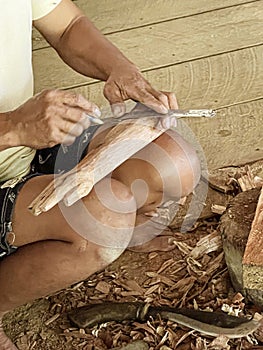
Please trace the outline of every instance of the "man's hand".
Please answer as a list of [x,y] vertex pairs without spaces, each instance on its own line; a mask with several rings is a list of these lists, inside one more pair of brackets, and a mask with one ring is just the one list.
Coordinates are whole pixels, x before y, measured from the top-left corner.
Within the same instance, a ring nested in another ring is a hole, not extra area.
[[12,125],[12,131],[15,136],[17,145],[22,145],[38,149],[49,147],[62,143],[68,145],[73,143],[76,137],[78,137],[84,130],[90,126],[90,121],[86,114],[96,117],[100,117],[100,110],[96,105],[88,101],[81,95],[71,93],[59,90],[46,90],[34,96],[18,108],[10,113],[10,118]]
[[127,64],[122,67],[117,67],[113,70],[105,84],[104,91],[105,96],[111,104],[113,113],[117,117],[122,116],[126,111],[124,101],[131,99],[142,103],[143,104],[159,113],[164,114],[164,118],[161,118],[161,123],[163,127],[168,128],[171,126],[176,126],[176,118],[166,117],[165,116],[169,109],[177,109],[178,107],[177,101],[174,93],[168,92],[161,92],[154,89],[151,85],[142,75],[136,66],[127,62]]
[[130,99],[141,103],[164,115],[161,119],[161,125],[165,128],[172,126],[176,126],[176,118],[164,117],[169,109],[177,109],[178,107],[174,93],[156,91],[151,85],[142,75],[137,67],[114,45],[105,37],[77,7],[71,0],[62,0],[58,6],[49,14],[34,22],[34,26],[38,29],[47,40],[56,50],[61,58],[73,69],[86,76],[101,80],[106,82],[104,90],[104,94],[111,104],[114,115],[118,118],[125,113],[125,106],[124,101]]

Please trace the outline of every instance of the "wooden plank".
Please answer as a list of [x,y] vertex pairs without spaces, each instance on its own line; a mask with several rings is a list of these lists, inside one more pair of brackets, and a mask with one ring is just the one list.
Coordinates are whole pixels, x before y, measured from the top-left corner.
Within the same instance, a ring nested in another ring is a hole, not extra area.
[[[263,45],[258,47],[246,49],[230,53],[198,60],[155,70],[147,72],[144,75],[157,89],[169,91],[175,91],[181,108],[212,108],[216,109],[243,102],[256,99],[263,98],[263,67],[262,63],[263,51]],[[100,106],[104,106],[107,102],[103,96],[103,91],[104,83],[100,82],[93,84],[70,89],[84,95],[88,99],[95,102]]]
[[[226,9],[215,11],[194,16],[157,24],[120,33],[109,35],[109,39],[115,43],[125,54],[143,70],[149,70],[199,58],[239,49],[249,46],[259,45],[262,41],[263,25],[262,27],[263,10],[262,1],[246,4]],[[73,72],[61,61],[51,48],[45,48],[45,49],[34,51],[33,56],[33,61],[35,70],[36,86],[37,91],[47,88],[56,87],[68,87],[86,83],[91,80]],[[229,62],[229,69],[233,72],[231,68],[231,62]]]
[[[172,0],[164,0],[160,1],[144,0],[145,1],[137,0],[103,0],[99,1],[89,0],[77,0],[75,2],[83,11],[104,34],[125,30],[150,24],[187,16],[191,16],[200,13],[205,12],[249,2],[248,0],[227,0],[215,1],[199,0],[198,2],[195,0],[178,1]],[[49,46],[37,30],[33,30],[33,48],[36,49]]]
[[211,120],[207,120],[203,119],[195,120],[194,119],[187,121],[187,125],[191,128],[191,133],[185,125],[181,127],[183,136],[194,144],[200,145],[203,149],[204,153],[209,169],[214,169],[227,166],[236,166],[252,162],[263,158],[262,135],[263,116],[262,112],[263,106],[263,99],[259,100],[220,109],[217,113],[217,117]]
[[78,200],[89,194],[94,185],[110,173],[126,160],[157,138],[166,130],[155,127],[158,122],[155,117],[145,118],[131,121],[126,120],[112,128],[105,138],[104,143],[91,151],[81,160],[79,164],[70,171],[54,179],[50,183],[37,197],[30,205],[29,207],[34,215],[38,215],[42,212],[47,211],[56,205],[59,201],[63,200],[68,207],[73,204]]
[[244,287],[250,289],[263,290],[263,187],[261,193],[258,200],[257,206],[246,246],[244,255],[243,260],[243,271]]
[[[181,108],[221,108],[216,118],[211,120],[195,119],[188,122],[204,152],[209,169],[242,164],[263,158],[262,138],[263,108],[263,66],[261,62],[263,55],[263,46],[246,49],[230,53],[186,63],[148,72],[144,75],[160,90],[176,91],[179,103]],[[103,83],[98,83],[73,89],[71,90],[82,94],[102,107],[107,102],[103,97]],[[245,101],[260,99],[249,103]],[[231,107],[226,107],[232,104],[237,104]]]

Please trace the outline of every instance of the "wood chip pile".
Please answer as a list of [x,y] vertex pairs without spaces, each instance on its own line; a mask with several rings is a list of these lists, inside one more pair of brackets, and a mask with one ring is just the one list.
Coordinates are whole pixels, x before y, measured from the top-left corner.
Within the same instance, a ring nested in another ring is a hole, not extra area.
[[[222,208],[216,207],[216,213],[210,212],[210,217],[201,218],[190,233],[181,233],[176,229],[172,229],[174,249],[166,252],[154,251],[147,253],[142,253],[127,251],[116,261],[103,271],[93,275],[88,279],[56,294],[19,308],[7,316],[5,320],[5,328],[20,350],[32,349],[43,350],[53,349],[64,350],[74,349],[93,350],[115,349],[166,350],[174,349],[185,350],[200,350],[263,349],[263,330],[259,329],[257,333],[246,338],[230,340],[222,336],[215,338],[204,337],[197,332],[169,321],[166,322],[160,319],[151,319],[144,323],[126,321],[121,323],[111,322],[89,329],[79,329],[72,326],[67,317],[67,312],[74,308],[105,301],[126,302],[139,301],[151,303],[153,305],[164,305],[214,311],[222,310],[230,315],[250,315],[260,311],[257,307],[246,302],[240,294],[233,290],[224,258],[221,239],[218,228]],[[230,195],[227,186],[233,186],[231,196],[238,192],[236,180],[231,183],[222,182],[220,186],[213,181],[213,186],[223,187],[226,195]],[[214,205],[221,205],[215,202]]]

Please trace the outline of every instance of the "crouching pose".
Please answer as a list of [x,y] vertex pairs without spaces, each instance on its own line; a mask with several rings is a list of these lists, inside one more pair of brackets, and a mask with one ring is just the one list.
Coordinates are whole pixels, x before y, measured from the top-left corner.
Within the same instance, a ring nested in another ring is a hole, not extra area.
[[0,60],[0,80],[3,87],[0,91],[0,289],[0,350],[11,350],[16,348],[3,332],[1,320],[5,313],[24,303],[52,293],[84,279],[108,265],[122,253],[128,245],[140,243],[140,235],[145,230],[141,218],[145,212],[152,211],[163,201],[169,198],[179,198],[191,192],[199,180],[200,174],[199,162],[194,149],[174,131],[170,130],[122,164],[108,177],[100,181],[86,197],[68,208],[61,203],[36,218],[27,209],[32,200],[50,183],[55,173],[64,172],[75,166],[80,159],[103,142],[107,128],[90,126],[88,115],[99,117],[100,112],[97,106],[80,95],[58,90],[45,91],[33,97],[31,57],[31,22],[39,30],[67,64],[82,74],[105,81],[104,95],[110,103],[114,114],[120,117],[125,111],[125,100],[134,99],[164,115],[161,122],[168,129],[175,121],[165,116],[169,108],[178,108],[174,94],[157,91],[143,77],[136,66],[103,36],[70,0],[17,0],[15,6],[9,1],[2,3],[0,18],[0,45],[2,54]]

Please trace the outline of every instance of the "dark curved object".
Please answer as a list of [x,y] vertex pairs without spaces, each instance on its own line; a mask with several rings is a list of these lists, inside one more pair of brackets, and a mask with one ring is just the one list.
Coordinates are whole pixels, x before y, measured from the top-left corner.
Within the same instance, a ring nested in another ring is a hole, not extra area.
[[182,308],[175,308],[164,306],[150,306],[149,304],[128,302],[123,303],[105,302],[105,303],[90,305],[74,309],[67,315],[73,324],[81,328],[85,328],[92,327],[98,324],[113,321],[119,321],[119,322],[127,320],[135,321],[144,321],[150,317],[155,317],[159,315],[164,319],[169,319],[166,315],[166,313],[178,314],[186,316],[191,319],[199,321],[203,323],[219,327],[232,329],[242,324],[250,321],[249,319],[242,317],[237,317],[228,315],[222,312],[210,312],[206,311]]

